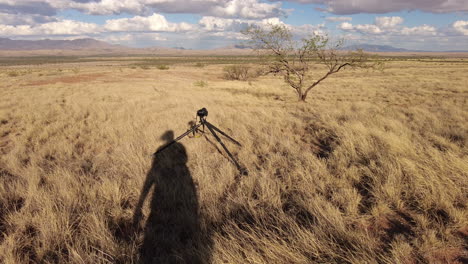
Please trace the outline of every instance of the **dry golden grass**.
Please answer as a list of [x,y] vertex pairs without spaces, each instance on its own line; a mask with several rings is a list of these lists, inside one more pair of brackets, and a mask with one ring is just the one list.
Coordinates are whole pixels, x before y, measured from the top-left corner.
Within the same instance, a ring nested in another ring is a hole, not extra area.
[[[168,181],[164,186],[175,187],[172,191],[155,186],[155,191],[173,195],[173,199],[198,203],[198,211],[187,214],[198,228],[190,237],[193,241],[171,248],[174,262],[191,263],[198,259],[206,263],[464,263],[468,260],[468,131],[468,63],[398,61],[388,63],[385,72],[345,71],[327,80],[311,93],[307,103],[297,103],[296,95],[278,77],[268,76],[245,82],[223,80],[223,65],[207,65],[203,68],[172,64],[169,70],[130,68],[119,64],[107,66],[82,65],[78,72],[65,65],[42,66],[28,71],[17,67],[0,69],[0,263],[137,263],[146,259],[139,256],[149,230],[133,225],[134,214],[147,174],[151,177],[152,153],[165,142],[159,137],[169,129],[177,135],[185,131],[198,108],[208,107],[208,120],[239,140],[244,147],[226,144],[250,173],[240,177],[234,166],[216,150],[214,137],[185,138],[181,141],[186,150],[191,177],[186,183],[195,185],[196,195]],[[153,199],[152,206],[145,202],[141,227],[146,219],[166,205]],[[195,85],[201,81],[207,85]]]

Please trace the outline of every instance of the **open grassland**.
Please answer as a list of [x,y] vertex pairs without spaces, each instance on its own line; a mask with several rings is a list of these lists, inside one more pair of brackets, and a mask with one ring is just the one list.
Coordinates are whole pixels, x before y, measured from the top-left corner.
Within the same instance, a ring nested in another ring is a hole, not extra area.
[[[171,64],[167,70],[159,70],[154,62],[145,67],[135,66],[139,61],[124,63],[84,63],[0,67],[0,263],[136,263],[150,259],[180,263],[354,263],[466,263],[468,259],[468,64],[466,60],[429,62],[428,61],[388,61],[385,72],[347,71],[338,73],[312,91],[306,103],[298,103],[294,93],[276,76],[266,76],[243,82],[223,80],[223,64]],[[208,107],[210,121],[241,142],[242,147],[226,143],[243,166],[248,167],[249,175],[239,174],[211,135],[182,139],[188,158],[184,175],[162,175],[146,199],[138,226],[134,221],[145,181],[155,168],[151,154],[165,142],[159,137],[171,129],[177,136],[186,130],[196,111],[202,107]],[[183,237],[156,237],[183,224],[190,227]],[[156,249],[149,253],[141,248],[154,241]],[[196,210],[183,212],[187,204],[196,205]]]

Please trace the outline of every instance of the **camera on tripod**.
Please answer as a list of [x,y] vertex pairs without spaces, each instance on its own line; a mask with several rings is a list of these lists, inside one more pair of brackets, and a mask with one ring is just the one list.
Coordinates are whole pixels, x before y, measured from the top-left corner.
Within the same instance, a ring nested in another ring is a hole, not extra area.
[[[215,126],[206,120],[208,113],[206,108],[199,109],[196,114],[196,118],[200,119],[196,121],[191,128],[184,133],[161,148],[155,153],[152,155],[156,155],[173,144],[189,134],[192,133],[194,134],[198,132],[201,133],[205,133],[205,126],[207,127],[209,132],[212,134],[222,147],[231,160],[237,168],[241,174],[245,175],[249,174],[248,173],[247,169],[240,166],[240,165],[237,161],[232,154],[221,140],[217,133],[219,133],[223,136],[228,139],[236,145],[241,146],[241,144],[237,141]],[[198,128],[200,127],[204,128],[201,130]]]
[[200,118],[205,118],[208,114],[208,112],[206,108],[203,108],[197,111],[197,116]]

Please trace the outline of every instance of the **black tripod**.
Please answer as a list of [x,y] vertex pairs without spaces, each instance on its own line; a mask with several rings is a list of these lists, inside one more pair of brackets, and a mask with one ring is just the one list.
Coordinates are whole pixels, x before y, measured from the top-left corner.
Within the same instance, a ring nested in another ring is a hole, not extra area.
[[[230,140],[237,145],[240,146],[242,145],[237,141],[206,120],[208,113],[207,108],[203,108],[197,111],[197,116],[198,124],[196,123],[188,130],[184,133],[162,147],[156,152],[152,155],[156,155],[191,133],[194,135],[198,132],[204,134],[206,126],[211,133],[220,144],[241,174],[245,175],[248,173],[246,169],[241,167],[237,161],[216,133],[217,132],[224,136]],[[202,126],[202,130],[198,129]]]

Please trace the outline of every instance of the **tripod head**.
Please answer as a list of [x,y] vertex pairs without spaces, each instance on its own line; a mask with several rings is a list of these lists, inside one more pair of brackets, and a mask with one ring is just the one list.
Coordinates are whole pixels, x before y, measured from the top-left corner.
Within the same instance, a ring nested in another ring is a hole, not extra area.
[[203,120],[203,122],[206,118],[208,114],[208,110],[205,108],[203,108],[197,111],[197,116],[201,119],[199,120]]

